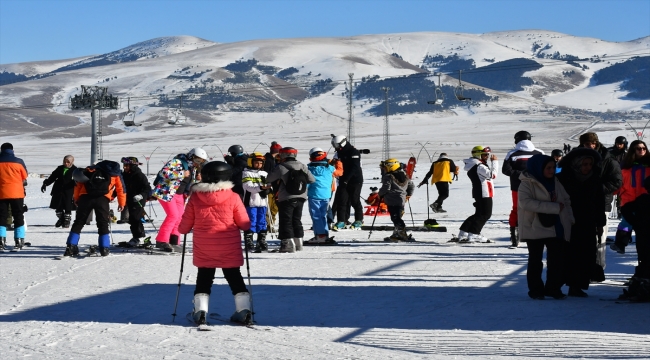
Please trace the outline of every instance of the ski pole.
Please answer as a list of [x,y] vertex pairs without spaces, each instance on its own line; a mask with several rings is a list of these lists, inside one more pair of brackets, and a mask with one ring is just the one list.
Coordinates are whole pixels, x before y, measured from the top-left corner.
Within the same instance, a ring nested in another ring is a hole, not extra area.
[[430,217],[429,208],[430,210],[429,203],[430,199],[429,198],[429,185],[427,181],[427,219],[431,218]]
[[248,281],[249,285],[249,289],[251,306],[251,318],[252,322],[256,322],[254,320],[254,314],[255,314],[254,310],[253,295],[251,281],[249,265],[248,247],[244,246],[245,250],[246,260],[246,265]]
[[368,239],[369,240],[371,236],[372,232],[373,231],[376,218],[379,211],[380,206],[382,201],[383,201],[383,198],[379,198],[379,202],[377,208],[375,212],[375,217],[374,215],[373,220],[369,234]]
[[180,272],[177,290],[175,302],[172,322],[176,321],[175,320],[178,301],[180,290],[183,271],[184,263],[185,252],[187,239],[187,234],[185,234],[183,239],[183,243],[181,261]]
[[114,243],[112,233],[112,227],[111,225],[112,219],[109,214],[108,224],[109,228],[109,232],[111,240],[111,244],[113,247]]
[[410,201],[408,202],[409,206],[409,209],[412,220],[413,227],[415,227],[414,218],[413,220],[413,215],[410,203]]
[[148,218],[149,222],[151,223],[154,228],[156,232],[158,231],[150,216],[149,216],[144,208],[140,202],[138,200],[138,203],[143,211],[144,215]]

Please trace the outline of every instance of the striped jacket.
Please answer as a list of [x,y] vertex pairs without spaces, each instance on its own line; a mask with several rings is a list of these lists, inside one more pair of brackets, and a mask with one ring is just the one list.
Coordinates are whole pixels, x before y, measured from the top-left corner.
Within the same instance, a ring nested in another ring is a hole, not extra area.
[[521,173],[526,170],[527,160],[534,155],[539,154],[544,154],[544,152],[536,148],[532,142],[528,140],[523,140],[516,144],[515,148],[509,151],[505,156],[502,171],[503,174],[510,177],[510,186],[512,191],[517,191],[521,182],[520,177]]
[[247,168],[242,172],[242,179],[241,181],[244,192],[244,205],[247,207],[265,207],[269,204],[266,196],[261,196],[260,193],[262,190],[260,186],[266,185],[266,178],[268,175],[266,171]]

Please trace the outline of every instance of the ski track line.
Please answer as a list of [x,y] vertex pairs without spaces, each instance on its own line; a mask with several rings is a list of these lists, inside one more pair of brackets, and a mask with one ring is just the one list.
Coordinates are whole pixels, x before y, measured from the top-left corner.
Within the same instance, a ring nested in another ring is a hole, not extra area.
[[18,299],[18,303],[14,305],[10,310],[4,312],[0,312],[0,316],[6,315],[17,310],[24,305],[24,303],[28,295],[26,293],[30,290],[34,288],[47,283],[53,280],[61,277],[68,274],[74,273],[76,270],[90,265],[96,263],[102,259],[97,259],[94,261],[76,266],[73,263],[70,268],[66,271],[57,275],[49,277],[44,280],[40,282],[34,282],[28,286],[22,291],[18,294],[23,296]]

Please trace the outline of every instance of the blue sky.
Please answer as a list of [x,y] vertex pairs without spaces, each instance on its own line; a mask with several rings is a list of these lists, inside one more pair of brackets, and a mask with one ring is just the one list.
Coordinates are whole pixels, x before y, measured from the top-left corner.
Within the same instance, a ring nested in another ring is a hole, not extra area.
[[63,59],[110,52],[138,42],[162,36],[191,35],[218,42],[233,42],[253,39],[274,38],[348,36],[364,34],[427,31],[479,33],[504,30],[535,29],[552,30],[578,36],[587,36],[612,41],[626,41],[650,35],[650,0],[428,0],[301,0],[283,1],[261,0],[50,0],[0,0],[0,63]]

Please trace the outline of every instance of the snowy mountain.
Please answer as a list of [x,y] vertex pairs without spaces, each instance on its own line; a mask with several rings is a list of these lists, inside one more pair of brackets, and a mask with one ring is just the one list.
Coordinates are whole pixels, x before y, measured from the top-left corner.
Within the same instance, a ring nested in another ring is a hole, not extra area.
[[[610,42],[540,30],[522,30],[481,34],[466,34],[429,32],[355,36],[343,38],[312,38],[256,40],[233,43],[216,43],[188,36],[152,39],[107,54],[38,66],[33,63],[0,65],[0,70],[20,81],[0,87],[4,107],[41,107],[45,104],[53,104],[48,108],[1,111],[0,123],[6,134],[30,133],[39,136],[75,136],[87,133],[88,112],[71,111],[67,106],[68,99],[79,92],[79,85],[107,86],[110,93],[124,100],[130,98],[129,103],[142,127],[125,129],[120,120],[128,111],[123,100],[121,109],[103,111],[107,134],[125,131],[143,131],[167,128],[181,104],[188,124],[197,125],[217,121],[227,112],[286,112],[295,120],[328,117],[347,118],[348,73],[354,73],[355,116],[359,118],[381,116],[385,110],[383,87],[390,87],[389,110],[391,114],[410,116],[420,113],[427,113],[437,117],[456,116],[467,111],[512,112],[522,115],[582,117],[586,120],[644,117],[650,109],[649,82],[643,80],[649,71],[650,37],[624,42]],[[441,106],[430,106],[438,80],[431,72],[442,71],[440,89],[445,99]],[[309,103],[315,106],[312,114],[305,114],[299,109]],[[454,98],[460,92],[471,101],[459,102]]]

